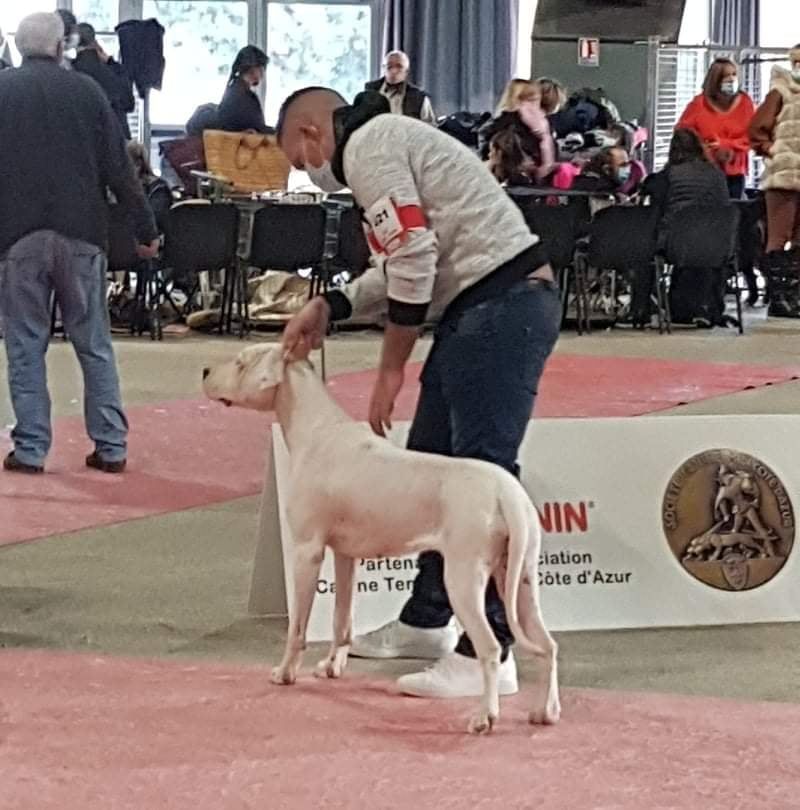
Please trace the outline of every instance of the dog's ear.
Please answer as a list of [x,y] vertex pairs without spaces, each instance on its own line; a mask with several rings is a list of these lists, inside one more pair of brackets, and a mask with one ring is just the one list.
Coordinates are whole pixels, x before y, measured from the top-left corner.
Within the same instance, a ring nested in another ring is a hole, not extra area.
[[263,355],[260,365],[261,377],[259,381],[259,387],[263,390],[275,387],[283,381],[284,373],[286,362],[284,358],[284,351],[279,347],[277,347]]

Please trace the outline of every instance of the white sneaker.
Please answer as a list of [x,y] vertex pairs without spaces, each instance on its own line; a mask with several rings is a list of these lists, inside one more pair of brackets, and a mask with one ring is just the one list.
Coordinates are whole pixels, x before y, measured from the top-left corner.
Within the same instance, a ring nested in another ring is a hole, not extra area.
[[[461,698],[482,696],[484,689],[482,668],[479,661],[454,652],[442,658],[423,671],[406,675],[398,679],[397,684],[403,694],[420,697],[439,698]],[[519,690],[516,665],[513,653],[509,653],[508,659],[499,666],[498,690],[501,697],[516,694]]]
[[451,623],[442,628],[429,629],[417,628],[395,620],[371,632],[354,638],[349,653],[352,657],[383,659],[402,658],[425,659],[437,659],[452,652],[457,644],[458,634],[455,626]]

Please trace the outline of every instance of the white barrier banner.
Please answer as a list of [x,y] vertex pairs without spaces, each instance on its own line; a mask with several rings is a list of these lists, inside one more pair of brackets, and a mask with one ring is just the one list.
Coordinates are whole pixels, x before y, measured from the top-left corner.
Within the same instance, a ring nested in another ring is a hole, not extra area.
[[[571,630],[704,625],[800,620],[800,551],[794,551],[795,509],[800,491],[800,416],[720,416],[716,417],[653,417],[617,419],[539,420],[531,422],[521,450],[522,481],[538,509],[544,530],[540,570],[543,614],[552,630]],[[416,570],[415,559],[359,560],[355,612],[355,632],[363,632],[397,617],[410,593]],[[328,551],[321,571],[308,636],[311,641],[330,639],[335,586],[332,554]],[[287,590],[291,606],[291,533],[285,519],[286,487],[289,459],[279,426],[272,428]],[[408,425],[397,425],[391,439],[402,446],[408,432]]]

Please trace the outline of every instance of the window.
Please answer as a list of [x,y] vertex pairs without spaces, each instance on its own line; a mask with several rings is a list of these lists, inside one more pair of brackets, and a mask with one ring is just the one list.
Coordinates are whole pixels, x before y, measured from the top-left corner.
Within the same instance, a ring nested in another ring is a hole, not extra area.
[[72,10],[79,22],[85,22],[91,24],[97,32],[112,33],[118,22],[119,0],[72,0]]
[[331,87],[343,95],[348,101],[364,89],[364,85],[370,78],[372,31],[372,7],[366,4],[344,3],[280,2],[270,1],[267,8],[267,50],[270,60],[267,72],[267,92],[265,115],[268,124],[276,121],[281,103],[290,93],[304,86],[317,84]]
[[517,56],[516,76],[524,78],[531,76],[532,58],[532,37],[538,0],[520,0],[519,5]]
[[760,13],[760,41],[762,46],[769,48],[784,48],[789,49],[800,41],[800,4],[783,0],[761,0]]
[[710,37],[710,5],[709,0],[686,0],[679,36],[678,44],[699,45],[708,41]]
[[205,103],[220,103],[232,65],[238,50],[248,43],[248,3],[244,0],[206,0],[202,2],[184,2],[180,0],[146,0],[143,4],[143,19],[157,18],[165,28],[164,49],[166,63],[162,91],[151,94],[151,119],[153,126],[183,126],[198,106]]
[[10,58],[13,64],[19,64],[20,57],[14,43],[14,34],[19,23],[24,17],[37,12],[53,12],[54,2],[32,2],[32,0],[0,0],[0,30],[6,39],[5,44],[0,44],[0,58]]

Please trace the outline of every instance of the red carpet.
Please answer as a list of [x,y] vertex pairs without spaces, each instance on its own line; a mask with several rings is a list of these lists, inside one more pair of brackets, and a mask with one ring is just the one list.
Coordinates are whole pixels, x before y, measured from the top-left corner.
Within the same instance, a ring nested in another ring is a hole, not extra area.
[[[18,542],[221,502],[260,492],[269,420],[268,415],[223,408],[202,399],[131,408],[130,471],[119,479],[84,469],[83,457],[89,449],[81,418],[59,419],[55,427],[55,441],[47,476],[31,478],[0,473],[0,545]],[[600,358],[557,354],[547,366],[535,412],[539,417],[587,417],[636,416],[689,402],[800,377],[800,367],[785,368],[664,361],[630,358]],[[375,371],[340,375],[329,382],[332,392],[355,418],[365,419]],[[409,370],[406,386],[397,404],[396,419],[410,419],[418,392],[416,366]]]
[[500,725],[491,737],[475,738],[463,732],[473,701],[437,702],[389,695],[390,682],[367,682],[351,676],[336,683],[305,678],[293,688],[270,686],[265,670],[170,663],[153,663],[41,653],[7,653],[0,655],[1,810],[156,810],[239,810],[261,808],[272,810],[407,810],[480,808],[484,810],[653,810],[657,808],[704,810],[796,810],[800,793],[800,706],[632,693],[566,690],[562,723],[550,728],[527,726],[525,694],[503,701]]
[[[778,367],[658,360],[646,358],[613,358],[560,354],[549,361],[542,379],[535,409],[535,416],[549,418],[587,418],[637,416],[671,408],[679,405],[800,378],[800,367]],[[371,370],[340,375],[330,382],[331,390],[351,413],[366,417],[375,372]],[[419,389],[417,380],[420,364],[409,367],[405,387],[396,405],[397,419],[408,419],[413,413]]]

